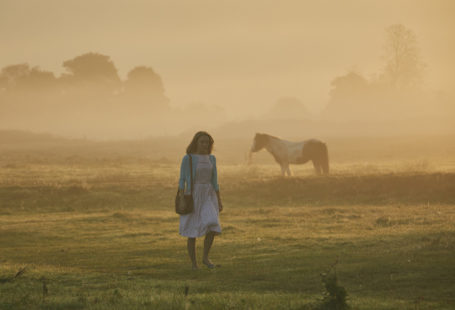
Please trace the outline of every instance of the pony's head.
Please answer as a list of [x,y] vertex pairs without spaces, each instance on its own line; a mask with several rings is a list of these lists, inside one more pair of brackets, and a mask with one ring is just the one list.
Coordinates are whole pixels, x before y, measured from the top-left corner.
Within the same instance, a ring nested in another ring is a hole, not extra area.
[[254,137],[252,146],[250,150],[250,152],[257,152],[264,148],[267,145],[268,141],[268,135],[259,133],[256,133],[255,137]]

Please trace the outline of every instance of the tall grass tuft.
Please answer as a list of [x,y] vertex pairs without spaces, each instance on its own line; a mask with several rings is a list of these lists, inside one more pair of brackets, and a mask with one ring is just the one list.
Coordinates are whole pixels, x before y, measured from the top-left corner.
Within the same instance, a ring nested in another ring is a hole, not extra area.
[[342,286],[339,285],[336,270],[336,266],[338,263],[338,258],[335,263],[330,266],[327,272],[321,274],[321,278],[324,289],[322,298],[318,301],[314,303],[310,303],[303,306],[301,310],[347,310],[351,308],[347,303],[348,295],[346,289]]
[[324,285],[325,291],[323,294],[324,296],[318,308],[316,309],[325,310],[346,310],[350,308],[347,302],[347,297],[348,295],[346,289],[338,284],[338,280],[336,272],[330,272],[332,273],[322,275],[322,281]]

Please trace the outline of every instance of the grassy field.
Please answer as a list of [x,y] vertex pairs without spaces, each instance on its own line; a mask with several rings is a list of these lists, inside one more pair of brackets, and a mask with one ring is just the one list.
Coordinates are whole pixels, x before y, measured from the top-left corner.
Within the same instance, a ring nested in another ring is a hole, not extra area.
[[[322,274],[331,268],[348,294],[349,305],[354,309],[453,309],[455,285],[455,172],[446,166],[440,169],[419,161],[398,165],[334,164],[331,177],[314,177],[310,166],[294,167],[295,176],[288,178],[277,177],[277,165],[220,165],[220,183],[225,209],[221,216],[223,234],[215,240],[211,260],[223,266],[214,270],[191,271],[186,251],[186,239],[178,235],[178,216],[172,211],[178,172],[176,164],[106,161],[84,164],[78,163],[48,164],[16,162],[4,163],[0,171],[0,309],[310,309],[323,297]],[[200,239],[198,243],[199,259],[202,251]]]

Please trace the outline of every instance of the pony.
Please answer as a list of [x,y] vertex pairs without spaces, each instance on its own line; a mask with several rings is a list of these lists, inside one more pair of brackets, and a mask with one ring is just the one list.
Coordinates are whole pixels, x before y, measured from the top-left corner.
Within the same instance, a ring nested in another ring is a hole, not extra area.
[[328,150],[325,143],[316,139],[311,139],[299,142],[293,142],[281,139],[277,137],[262,133],[256,133],[249,154],[250,159],[253,152],[257,152],[265,148],[273,156],[275,160],[281,167],[281,171],[283,176],[287,173],[288,177],[292,174],[289,168],[289,164],[303,164],[311,160],[317,175],[325,174],[326,176],[329,172],[329,163]]

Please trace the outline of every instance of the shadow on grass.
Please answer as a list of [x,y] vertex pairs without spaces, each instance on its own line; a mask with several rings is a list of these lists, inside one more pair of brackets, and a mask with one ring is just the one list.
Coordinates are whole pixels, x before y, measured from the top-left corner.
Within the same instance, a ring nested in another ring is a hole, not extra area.
[[259,205],[283,205],[316,204],[322,205],[335,204],[339,205],[358,204],[380,205],[394,203],[413,204],[420,203],[425,204],[440,203],[455,204],[455,173],[424,173],[422,174],[386,174],[357,176],[353,175],[346,175],[322,177],[292,178],[276,178],[260,181],[241,180],[240,182],[223,193],[229,199],[245,206],[241,200],[235,199],[238,197],[250,204]]
[[[239,205],[243,208],[274,205],[291,206],[306,204],[321,205],[343,205],[358,204],[381,205],[394,203],[409,204],[455,204],[455,173],[424,173],[422,174],[387,174],[355,176],[347,175],[322,177],[290,178],[276,178],[261,180],[240,179],[233,183],[222,184],[222,195],[227,205]],[[118,186],[88,188],[43,186],[32,187],[16,186],[0,187],[0,195],[3,199],[0,204],[3,214],[6,215],[20,211],[29,212],[87,212],[130,209],[172,210],[175,189],[168,186],[143,187],[135,189]]]

